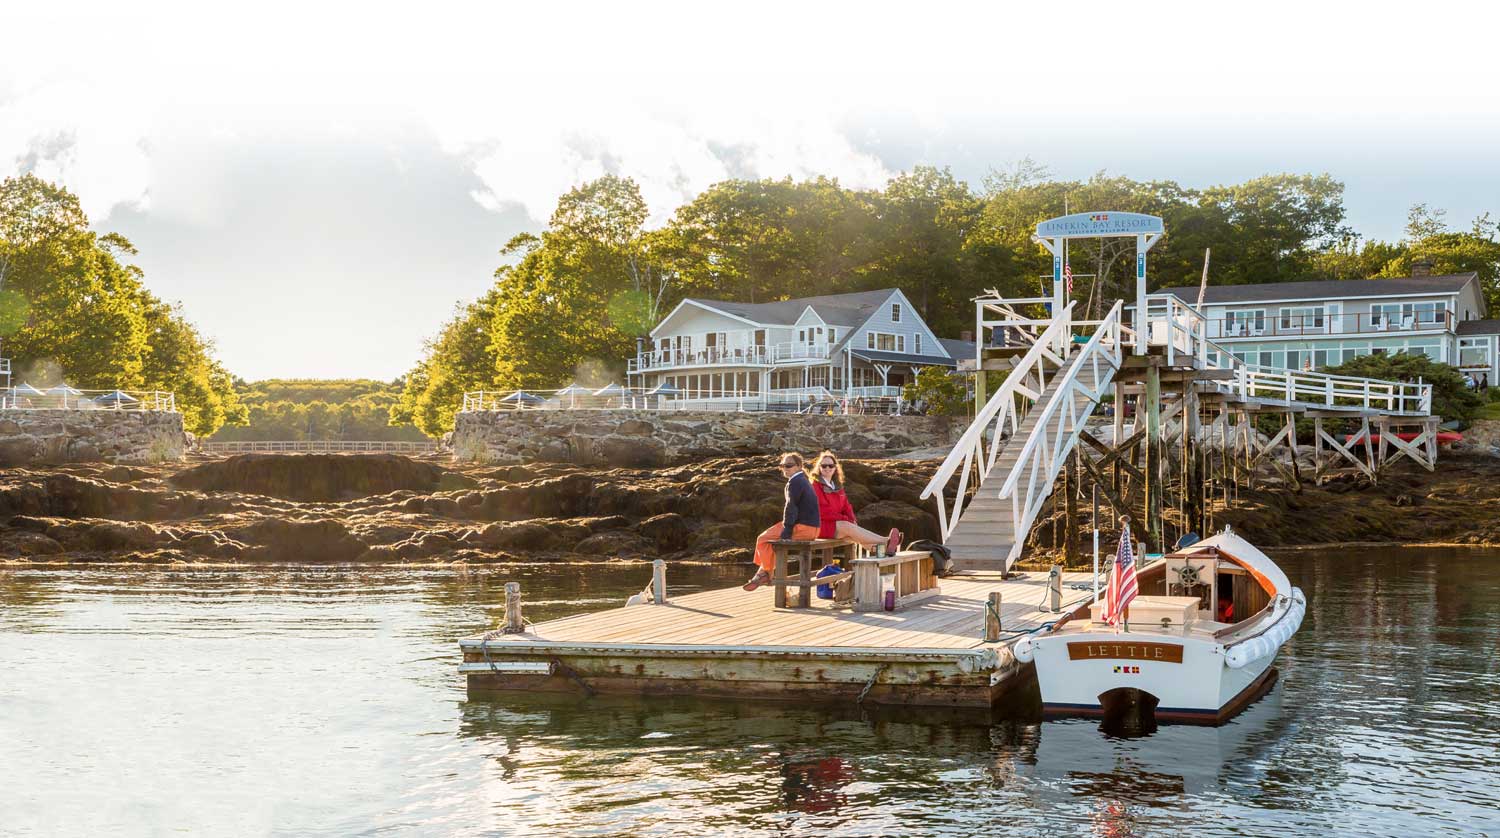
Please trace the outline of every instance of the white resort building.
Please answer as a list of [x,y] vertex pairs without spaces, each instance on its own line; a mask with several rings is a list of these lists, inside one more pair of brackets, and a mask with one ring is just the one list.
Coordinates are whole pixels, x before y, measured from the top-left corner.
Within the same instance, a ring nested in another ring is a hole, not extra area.
[[[1432,276],[1422,272],[1420,263],[1416,275],[1404,278],[1288,282],[1207,287],[1201,308],[1208,321],[1208,337],[1242,361],[1267,367],[1295,370],[1321,370],[1363,355],[1407,352],[1424,354],[1436,361],[1457,366],[1477,380],[1484,374],[1489,383],[1495,383],[1500,320],[1491,320],[1476,273]],[[1162,289],[1196,307],[1199,291],[1198,287],[1182,287]]]
[[759,303],[744,303],[686,298],[655,327],[628,366],[628,386],[705,407],[738,405],[745,409],[795,408],[822,401],[894,402],[919,368],[933,366],[955,368],[958,358],[974,357],[974,343],[937,337],[899,288]]

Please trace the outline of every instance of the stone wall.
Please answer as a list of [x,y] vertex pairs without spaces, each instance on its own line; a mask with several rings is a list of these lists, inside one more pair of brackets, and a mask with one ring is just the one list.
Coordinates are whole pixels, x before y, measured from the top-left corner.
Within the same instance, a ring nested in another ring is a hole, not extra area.
[[0,410],[0,465],[21,465],[33,463],[90,462],[146,463],[182,459],[187,438],[181,414],[153,411],[77,410],[50,409],[46,410]]
[[787,450],[812,454],[829,447],[849,457],[881,457],[922,448],[952,446],[966,427],[962,418],[939,416],[826,416],[789,414],[610,411],[521,410],[459,412],[450,444],[455,460],[521,463],[536,461],[625,466],[648,466],[680,463],[709,457],[772,454]]

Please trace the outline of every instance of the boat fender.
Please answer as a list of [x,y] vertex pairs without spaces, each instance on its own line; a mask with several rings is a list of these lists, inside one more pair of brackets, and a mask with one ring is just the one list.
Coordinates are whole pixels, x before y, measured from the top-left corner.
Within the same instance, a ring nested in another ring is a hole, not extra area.
[[1022,663],[1028,663],[1032,661],[1034,657],[1034,649],[1032,639],[1029,635],[1018,640],[1013,649],[1013,653],[1016,659]]
[[1259,635],[1240,643],[1229,646],[1225,651],[1225,665],[1233,669],[1243,668],[1251,663],[1272,655],[1297,631],[1305,614],[1306,602],[1304,594],[1294,587],[1290,597],[1280,597],[1276,605],[1275,620],[1272,626]]

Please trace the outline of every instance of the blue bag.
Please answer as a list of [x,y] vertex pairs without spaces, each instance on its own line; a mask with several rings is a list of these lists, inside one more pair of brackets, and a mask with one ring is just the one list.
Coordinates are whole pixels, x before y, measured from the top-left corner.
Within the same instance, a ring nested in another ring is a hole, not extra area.
[[[817,597],[821,599],[833,599],[832,584],[817,585],[815,591]],[[835,565],[827,565],[816,574],[815,578],[822,578],[843,572],[842,568]]]

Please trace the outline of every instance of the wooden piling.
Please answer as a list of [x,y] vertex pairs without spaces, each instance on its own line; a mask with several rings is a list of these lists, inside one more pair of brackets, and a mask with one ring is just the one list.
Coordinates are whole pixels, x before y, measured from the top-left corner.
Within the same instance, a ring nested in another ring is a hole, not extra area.
[[654,604],[660,605],[666,603],[665,561],[657,558],[653,563],[652,587]]
[[1149,542],[1160,548],[1162,544],[1161,513],[1162,476],[1161,457],[1161,411],[1160,367],[1153,365],[1146,368],[1145,402],[1147,429],[1145,474],[1146,478],[1146,522]]
[[502,632],[509,634],[524,633],[524,623],[522,613],[520,585],[516,582],[507,582],[505,586],[505,624]]
[[1002,603],[1002,593],[998,591],[990,591],[988,596],[984,622],[984,642],[997,642],[1000,638],[1000,634],[1002,630],[1002,623],[1000,618]]

